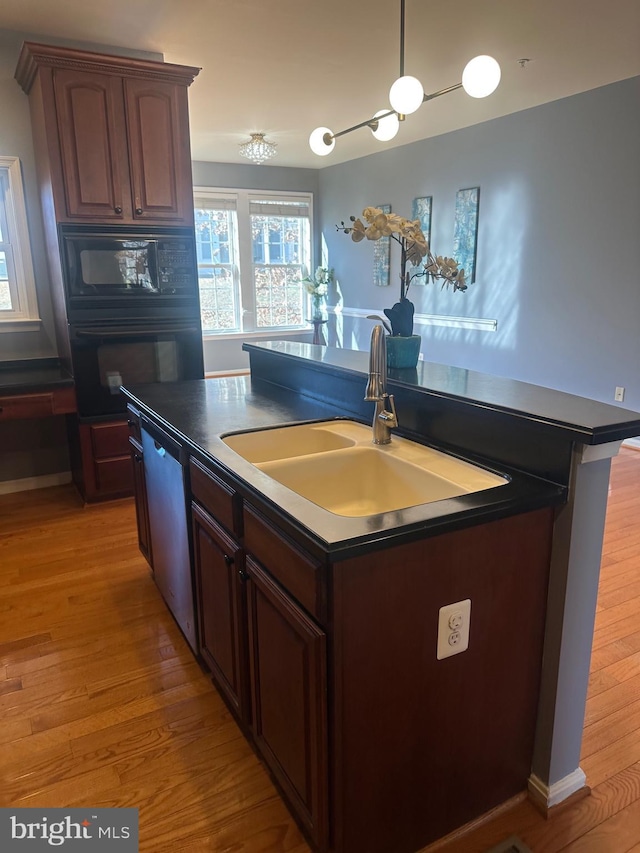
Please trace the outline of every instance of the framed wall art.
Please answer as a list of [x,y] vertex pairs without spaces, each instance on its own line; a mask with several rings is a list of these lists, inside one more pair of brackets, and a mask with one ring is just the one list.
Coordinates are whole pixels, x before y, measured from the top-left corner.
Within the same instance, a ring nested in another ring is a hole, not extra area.
[[428,243],[430,244],[432,205],[432,196],[424,197],[414,198],[412,204],[412,220],[419,220],[421,229]]
[[468,283],[474,283],[475,277],[480,187],[474,187],[461,190],[456,193],[453,257],[465,271],[465,278]]

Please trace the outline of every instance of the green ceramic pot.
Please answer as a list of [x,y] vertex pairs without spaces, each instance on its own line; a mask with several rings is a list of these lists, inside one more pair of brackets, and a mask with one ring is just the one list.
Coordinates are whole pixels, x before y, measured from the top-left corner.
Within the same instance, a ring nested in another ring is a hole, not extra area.
[[407,368],[415,368],[419,357],[421,341],[421,336],[417,335],[413,335],[409,337],[396,336],[386,335],[387,361],[387,367],[396,369]]

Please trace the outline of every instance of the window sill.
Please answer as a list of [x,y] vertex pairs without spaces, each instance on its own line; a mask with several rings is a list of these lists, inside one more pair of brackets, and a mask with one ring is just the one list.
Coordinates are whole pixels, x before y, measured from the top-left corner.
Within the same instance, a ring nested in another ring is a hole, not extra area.
[[21,319],[14,318],[4,320],[0,318],[0,333],[19,332],[36,332],[40,331],[42,324],[42,320],[38,318]]
[[277,330],[275,329],[262,331],[242,332],[216,333],[211,333],[203,332],[203,340],[207,341],[228,340],[263,339],[277,338],[296,335],[305,334],[313,335],[313,331],[310,327],[306,326],[293,329]]

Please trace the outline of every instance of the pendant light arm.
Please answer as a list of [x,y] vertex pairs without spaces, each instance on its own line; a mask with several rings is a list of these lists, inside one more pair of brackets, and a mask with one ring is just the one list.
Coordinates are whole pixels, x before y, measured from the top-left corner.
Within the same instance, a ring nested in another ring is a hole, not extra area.
[[405,118],[391,109],[374,119],[373,118],[359,123],[344,130],[331,134],[325,134],[324,137],[325,144],[329,145],[331,141],[339,137],[347,134],[363,127],[370,127],[373,131],[377,129],[379,121],[391,115],[398,115],[398,120],[402,120]]
[[449,93],[457,90],[463,87],[463,83],[459,83],[448,87],[431,94],[425,94],[423,97],[423,102],[430,101],[438,97]]

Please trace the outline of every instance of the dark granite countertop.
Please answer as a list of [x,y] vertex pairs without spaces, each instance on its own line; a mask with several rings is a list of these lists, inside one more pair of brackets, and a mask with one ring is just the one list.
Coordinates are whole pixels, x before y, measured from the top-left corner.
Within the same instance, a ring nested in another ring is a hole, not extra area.
[[[520,419],[560,429],[572,435],[573,440],[586,444],[600,444],[640,435],[640,413],[559,391],[511,379],[429,362],[419,362],[414,370],[389,370],[388,377],[390,393],[395,385],[420,390],[430,395],[463,402],[468,405],[516,415]],[[368,352],[317,346],[292,341],[266,341],[242,345],[249,352],[262,350],[277,353],[284,357],[303,361],[307,367],[317,364],[319,368],[364,375],[368,373]]]
[[328,512],[273,480],[224,444],[221,438],[228,433],[312,420],[322,420],[343,416],[340,410],[291,391],[254,381],[245,376],[163,384],[151,384],[122,389],[124,394],[142,413],[158,424],[203,462],[219,466],[230,482],[243,496],[273,519],[290,535],[319,557],[345,558],[351,555],[546,506],[557,505],[565,499],[566,491],[562,486],[502,468],[495,470],[510,477],[508,484],[472,494],[363,518],[345,517]]
[[68,387],[73,386],[74,382],[70,373],[61,367],[58,358],[39,358],[33,359],[0,362],[0,396],[34,393],[51,390],[57,387]]

